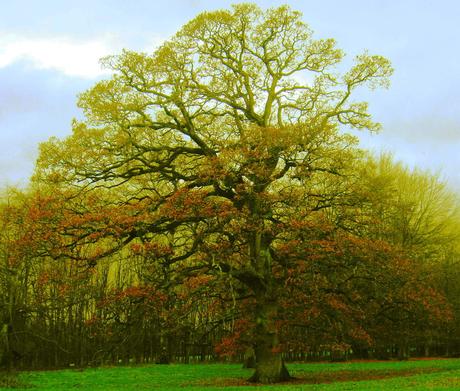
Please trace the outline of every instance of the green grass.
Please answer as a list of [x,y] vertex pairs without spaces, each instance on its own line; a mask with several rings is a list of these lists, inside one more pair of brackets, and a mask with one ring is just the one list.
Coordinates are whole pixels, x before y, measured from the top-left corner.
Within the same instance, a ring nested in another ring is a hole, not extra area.
[[211,391],[218,390],[236,391],[268,389],[279,390],[408,390],[460,390],[460,359],[451,359],[447,360],[436,360],[396,362],[359,362],[328,364],[288,364],[289,372],[296,377],[295,383],[269,386],[257,386],[249,385],[244,381],[251,374],[251,370],[242,369],[241,365],[219,364],[189,365],[153,365],[125,367],[91,368],[82,371],[73,369],[66,370],[25,372],[20,374],[19,381],[30,384],[33,388],[14,388],[18,390],[54,391],[74,390],[91,391],[103,391],[182,390],[186,389]]

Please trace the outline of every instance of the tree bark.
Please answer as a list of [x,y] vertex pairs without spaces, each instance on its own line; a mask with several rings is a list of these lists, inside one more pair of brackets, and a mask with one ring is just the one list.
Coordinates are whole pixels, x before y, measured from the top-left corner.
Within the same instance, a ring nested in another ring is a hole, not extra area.
[[262,303],[259,302],[256,307],[256,332],[254,344],[254,348],[256,360],[256,368],[254,373],[249,379],[249,381],[267,384],[280,382],[289,380],[291,378],[287,369],[284,364],[279,346],[279,340],[278,331],[274,322],[277,311],[276,303],[263,301]]
[[[247,285],[253,290],[256,299],[255,312],[255,326],[254,347],[256,364],[254,373],[248,381],[266,384],[282,382],[290,379],[289,373],[283,362],[279,340],[279,332],[275,322],[278,318],[279,305],[276,290],[276,283],[273,273],[270,249],[271,235],[264,234],[264,220],[263,216],[269,212],[266,207],[262,207],[259,195],[253,195],[249,198],[248,207],[252,215],[252,224],[257,228],[252,234],[249,241],[250,245],[249,252],[252,266],[255,272],[255,280]],[[255,182],[254,188],[264,189],[264,184]]]

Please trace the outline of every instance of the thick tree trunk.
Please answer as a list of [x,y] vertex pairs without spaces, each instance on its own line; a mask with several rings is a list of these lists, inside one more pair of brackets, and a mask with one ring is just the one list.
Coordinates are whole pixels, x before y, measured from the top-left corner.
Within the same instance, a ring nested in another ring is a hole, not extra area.
[[[276,290],[276,282],[273,275],[272,260],[270,249],[271,235],[263,233],[265,224],[263,217],[270,211],[262,207],[259,197],[255,196],[250,200],[248,205],[253,217],[252,225],[257,228],[252,234],[249,241],[250,245],[249,249],[251,262],[254,272],[246,279],[248,286],[254,291],[256,302],[254,314],[255,325],[254,347],[256,364],[255,371],[248,381],[266,384],[282,382],[291,378],[284,364],[279,343],[279,336],[276,324],[279,308]],[[263,189],[265,185],[256,183],[254,187]]]
[[259,348],[256,354],[257,357],[256,362],[256,369],[253,375],[249,379],[249,381],[267,384],[276,383],[286,381],[291,378],[287,369],[285,366],[280,353],[275,353],[265,347]]
[[284,364],[279,346],[278,332],[275,326],[274,322],[277,310],[276,304],[270,303],[257,304],[256,315],[256,333],[254,347],[256,362],[255,373],[250,377],[249,381],[267,384],[280,382],[289,380],[290,376],[288,371]]

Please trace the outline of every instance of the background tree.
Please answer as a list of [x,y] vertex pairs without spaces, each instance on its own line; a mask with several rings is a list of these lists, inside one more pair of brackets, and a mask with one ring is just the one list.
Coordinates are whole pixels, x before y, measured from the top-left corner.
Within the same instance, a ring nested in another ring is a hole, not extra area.
[[[458,243],[459,206],[457,197],[438,176],[418,169],[411,170],[400,163],[395,162],[390,154],[385,154],[378,157],[369,156],[362,161],[361,168],[357,170],[360,179],[354,191],[355,199],[361,206],[360,213],[351,210],[349,214],[359,221],[360,235],[385,241],[403,254],[411,262],[407,266],[413,269],[413,276],[404,283],[399,282],[394,286],[395,291],[401,290],[398,301],[393,297],[393,302],[385,305],[390,311],[386,314],[382,313],[379,321],[382,325],[389,321],[385,316],[391,317],[396,326],[392,327],[399,335],[399,341],[393,335],[392,339],[402,358],[408,356],[407,348],[408,344],[429,351],[430,340],[434,341],[437,333],[441,330],[445,330],[446,325],[440,318],[445,317],[446,322],[452,315],[443,302],[442,295],[445,291],[440,281],[445,279],[442,265],[446,263],[446,250]],[[436,316],[431,310],[431,315],[438,318],[438,329],[422,314],[421,307],[439,308],[440,312]],[[421,325],[415,326],[422,320],[427,326],[423,332]],[[418,289],[417,299],[408,291]],[[450,254],[448,263],[454,263],[455,256]],[[424,348],[416,340],[423,340]],[[388,345],[388,340],[380,344]],[[431,334],[429,338],[420,337]],[[419,329],[419,335],[413,331]]]

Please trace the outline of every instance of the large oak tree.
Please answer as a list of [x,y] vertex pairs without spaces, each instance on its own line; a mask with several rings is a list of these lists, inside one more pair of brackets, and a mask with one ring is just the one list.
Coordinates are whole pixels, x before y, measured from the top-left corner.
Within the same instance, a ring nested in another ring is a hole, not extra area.
[[[79,191],[98,192],[109,189],[119,196],[112,202],[119,210],[118,221],[121,228],[103,229],[104,216],[87,228],[116,238],[113,245],[120,247],[132,242],[147,243],[158,258],[177,266],[182,274],[197,271],[226,276],[242,286],[253,301],[254,346],[257,364],[253,380],[267,383],[280,381],[290,377],[281,359],[277,322],[280,306],[278,293],[285,283],[284,271],[289,265],[289,255],[281,251],[284,243],[291,240],[290,231],[347,198],[344,178],[350,174],[356,154],[356,139],[346,131],[351,128],[377,130],[379,125],[371,120],[366,103],[353,100],[354,93],[361,86],[386,87],[392,70],[386,58],[366,53],[358,56],[347,72],[340,65],[344,55],[332,39],[315,39],[299,13],[284,6],[263,11],[253,4],[239,4],[228,10],[201,13],[152,54],[127,51],[104,60],[104,64],[114,72],[112,78],[100,82],[80,96],[79,105],[87,115],[85,121],[73,121],[73,135],[62,141],[52,140],[42,145],[36,177],[65,184]],[[80,228],[80,239],[88,239],[90,232]]]

